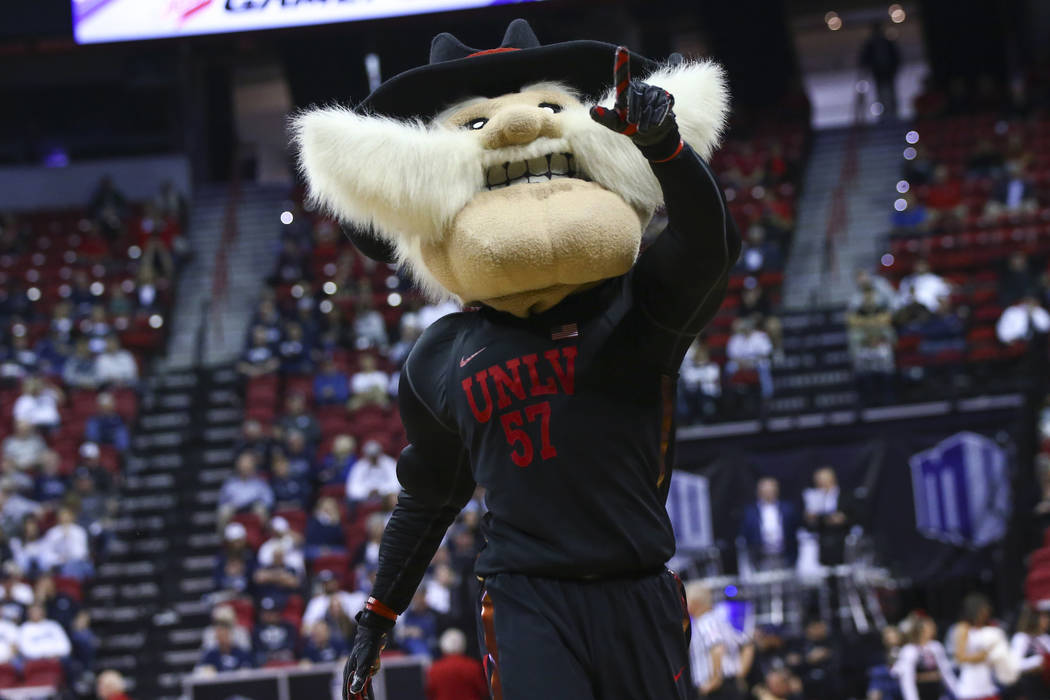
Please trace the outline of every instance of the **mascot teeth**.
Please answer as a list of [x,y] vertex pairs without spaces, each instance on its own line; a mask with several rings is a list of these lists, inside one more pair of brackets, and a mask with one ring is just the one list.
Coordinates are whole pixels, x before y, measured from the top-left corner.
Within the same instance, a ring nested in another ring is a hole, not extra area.
[[589,179],[577,172],[571,152],[534,157],[524,161],[508,162],[491,166],[486,171],[486,187],[490,190],[517,184],[534,183],[543,183],[558,178],[572,178]]

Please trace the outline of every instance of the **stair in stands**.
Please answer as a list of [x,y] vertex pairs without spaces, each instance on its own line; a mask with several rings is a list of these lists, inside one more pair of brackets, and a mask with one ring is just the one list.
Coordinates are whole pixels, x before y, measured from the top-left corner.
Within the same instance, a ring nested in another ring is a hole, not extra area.
[[116,542],[84,599],[101,640],[96,668],[117,668],[131,680],[133,696],[176,700],[181,694],[181,675],[191,670],[198,659],[202,629],[207,625],[211,608],[201,597],[211,590],[213,567],[219,544],[215,523],[215,504],[220,483],[231,471],[232,451],[243,413],[234,370],[224,367],[210,370],[171,372],[150,377],[145,383],[139,420],[121,494],[121,509],[115,524]]
[[770,416],[787,415],[854,407],[858,398],[853,382],[844,321],[844,311],[840,309],[786,312],[780,316],[783,328],[783,357],[775,359],[773,367],[774,395],[767,403],[766,410]]

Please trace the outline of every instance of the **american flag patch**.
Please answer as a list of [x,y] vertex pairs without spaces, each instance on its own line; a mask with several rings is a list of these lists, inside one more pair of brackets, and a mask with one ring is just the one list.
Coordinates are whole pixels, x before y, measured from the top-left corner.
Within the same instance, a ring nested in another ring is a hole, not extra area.
[[577,323],[571,323],[552,328],[551,333],[552,340],[561,340],[576,337],[579,335]]

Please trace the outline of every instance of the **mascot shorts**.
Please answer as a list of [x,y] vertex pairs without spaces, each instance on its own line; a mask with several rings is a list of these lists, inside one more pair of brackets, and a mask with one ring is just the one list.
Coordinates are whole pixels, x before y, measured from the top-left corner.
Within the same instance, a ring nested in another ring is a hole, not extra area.
[[691,682],[688,651],[689,623],[682,583],[672,571],[633,578],[569,581],[514,574],[496,574],[484,579],[478,628],[492,700],[690,700],[696,696]]

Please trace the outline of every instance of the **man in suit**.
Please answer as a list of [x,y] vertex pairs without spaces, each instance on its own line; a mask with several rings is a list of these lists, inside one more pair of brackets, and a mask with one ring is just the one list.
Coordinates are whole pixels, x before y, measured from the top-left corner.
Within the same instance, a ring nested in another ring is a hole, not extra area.
[[759,480],[756,491],[757,500],[746,508],[741,529],[741,535],[747,544],[752,564],[758,571],[794,567],[798,556],[798,545],[796,533],[800,523],[798,513],[794,505],[779,498],[779,483],[775,478],[767,477]]

